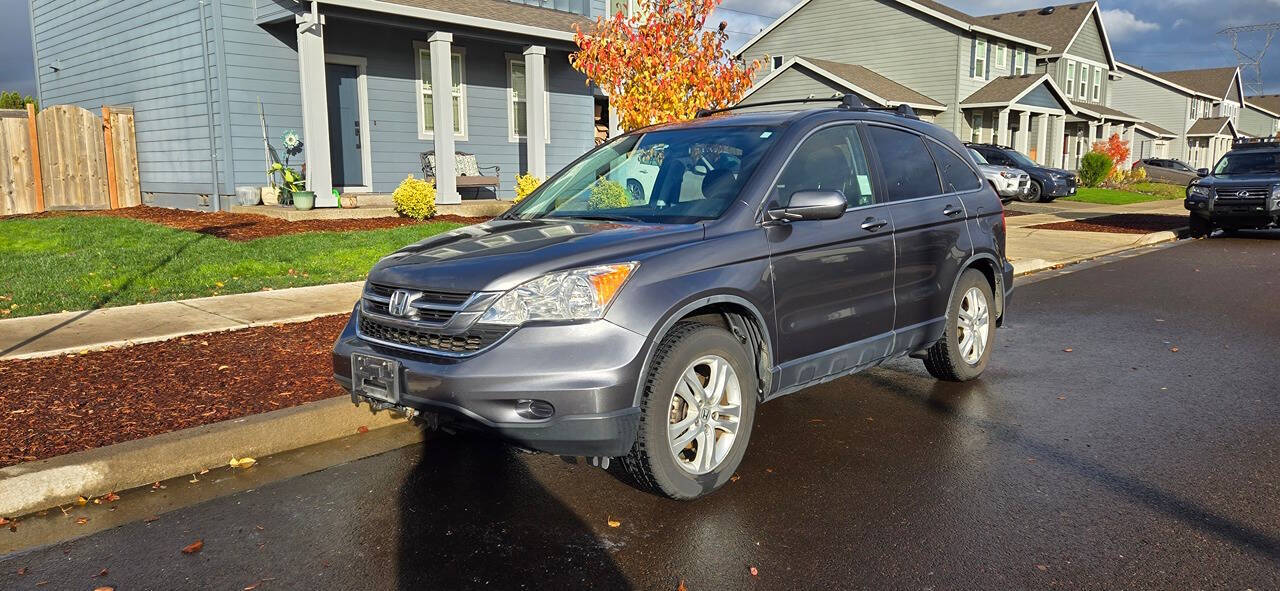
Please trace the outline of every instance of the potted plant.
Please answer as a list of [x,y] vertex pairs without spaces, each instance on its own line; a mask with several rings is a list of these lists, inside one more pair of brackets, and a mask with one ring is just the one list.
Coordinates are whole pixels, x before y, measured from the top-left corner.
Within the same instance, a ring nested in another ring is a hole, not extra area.
[[295,130],[287,130],[282,135],[281,140],[285,149],[285,163],[274,162],[268,171],[271,176],[273,185],[276,185],[276,175],[279,175],[280,203],[285,204],[292,203],[296,210],[311,210],[314,206],[315,197],[314,192],[306,189],[306,180],[304,176],[289,165],[291,157],[301,152],[302,140]]

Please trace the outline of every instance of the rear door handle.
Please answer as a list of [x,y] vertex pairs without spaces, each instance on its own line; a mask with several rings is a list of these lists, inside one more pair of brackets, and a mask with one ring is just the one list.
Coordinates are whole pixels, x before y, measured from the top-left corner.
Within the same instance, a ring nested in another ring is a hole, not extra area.
[[871,217],[867,217],[861,225],[862,229],[873,232],[880,229],[888,224],[888,220],[878,219]]
[[948,204],[944,209],[942,213],[946,216],[953,217],[962,213],[963,213],[963,209],[955,207],[954,205]]

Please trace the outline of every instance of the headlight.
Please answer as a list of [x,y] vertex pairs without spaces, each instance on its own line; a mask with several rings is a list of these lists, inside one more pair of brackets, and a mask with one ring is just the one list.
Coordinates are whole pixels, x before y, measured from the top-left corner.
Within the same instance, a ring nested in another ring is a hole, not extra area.
[[499,297],[481,317],[478,322],[487,324],[518,325],[532,321],[592,320],[601,318],[610,303],[638,265],[635,261],[617,264],[602,265],[547,274],[520,285]]
[[1276,185],[1272,187],[1271,196],[1273,200],[1280,201],[1280,185]]
[[999,174],[1004,178],[1009,178],[1007,179],[1017,178],[1018,175],[1015,173],[1004,171],[1003,171]]
[[1211,192],[1208,187],[1197,185],[1191,185],[1188,189],[1188,196],[1192,197],[1211,198]]

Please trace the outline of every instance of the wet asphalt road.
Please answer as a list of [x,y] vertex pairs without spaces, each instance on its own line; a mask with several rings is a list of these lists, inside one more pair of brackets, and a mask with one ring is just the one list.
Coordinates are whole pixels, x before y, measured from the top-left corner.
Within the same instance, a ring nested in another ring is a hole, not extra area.
[[[597,468],[460,437],[430,437],[425,443],[266,485],[56,545],[0,558],[0,588],[87,589],[106,584],[121,589],[331,589],[583,588],[706,589],[1277,589],[1280,582],[1280,236],[1199,241],[1022,285],[985,378],[964,386],[934,382],[911,360],[808,390],[763,406],[739,480],[709,498],[689,503],[667,501],[634,490]],[[200,553],[183,556],[178,550],[198,537],[205,541]]]

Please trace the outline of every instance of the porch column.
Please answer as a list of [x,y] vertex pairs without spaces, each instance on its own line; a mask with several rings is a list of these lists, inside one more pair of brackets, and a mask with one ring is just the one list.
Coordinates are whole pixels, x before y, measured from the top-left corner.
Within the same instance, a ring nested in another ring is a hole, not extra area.
[[1099,124],[1095,122],[1088,122],[1088,135],[1086,139],[1086,152],[1090,151],[1094,142],[1098,141]]
[[1101,141],[1109,140],[1113,132],[1112,125],[1108,120],[1102,124],[1102,132]]
[[323,35],[324,17],[315,12],[295,15],[298,61],[303,121],[303,136],[307,182],[306,189],[316,192],[316,206],[333,207],[338,206],[331,193],[332,189],[325,62],[325,51]]
[[1047,153],[1048,147],[1048,129],[1050,122],[1050,116],[1047,114],[1040,114],[1036,116],[1037,124],[1036,155],[1035,161],[1042,165],[1048,165],[1050,159]]
[[527,98],[526,106],[527,128],[526,144],[528,168],[528,173],[538,178],[546,178],[546,139],[548,131],[546,127],[546,79],[545,60],[546,50],[544,46],[533,45],[525,48],[524,52]]
[[1065,131],[1066,115],[1050,115],[1049,119],[1051,126],[1049,138],[1050,147],[1048,152],[1049,156],[1048,165],[1055,168],[1065,168],[1065,160],[1064,156],[1066,139]]
[[998,111],[996,136],[994,140],[996,144],[1003,146],[1009,145],[1009,109],[1005,108]]
[[1014,149],[1026,155],[1029,150],[1030,113],[1029,111],[1019,111],[1019,128],[1015,135],[1015,144]]
[[461,199],[456,187],[456,160],[453,131],[454,127],[453,114],[451,48],[453,37],[451,33],[437,32],[428,37],[430,56],[433,117],[433,148],[436,158],[435,174],[436,196],[437,203],[445,204],[460,203]]

